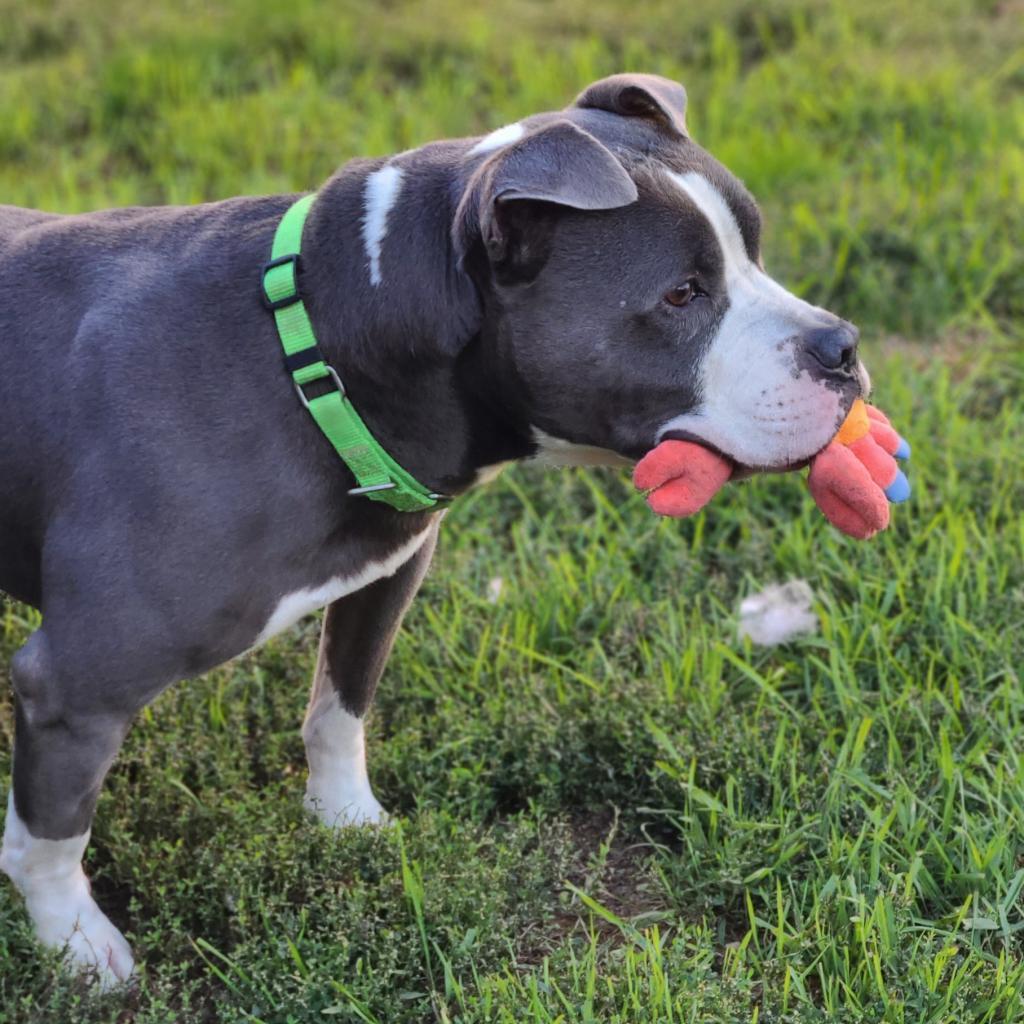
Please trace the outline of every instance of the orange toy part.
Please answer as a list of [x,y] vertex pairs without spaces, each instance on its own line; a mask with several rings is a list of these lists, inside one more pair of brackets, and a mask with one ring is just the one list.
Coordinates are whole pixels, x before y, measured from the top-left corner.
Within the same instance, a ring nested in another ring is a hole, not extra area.
[[863,437],[869,433],[871,424],[865,403],[860,399],[856,399],[851,407],[847,416],[833,440],[844,445],[849,445]]

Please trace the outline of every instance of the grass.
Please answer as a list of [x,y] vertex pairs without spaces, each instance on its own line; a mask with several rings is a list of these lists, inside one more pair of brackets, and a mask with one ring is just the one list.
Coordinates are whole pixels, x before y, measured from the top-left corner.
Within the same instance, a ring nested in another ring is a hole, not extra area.
[[[827,529],[795,479],[763,479],[734,488],[691,522],[656,522],[620,474],[516,470],[452,508],[433,570],[403,629],[371,722],[371,776],[399,827],[328,834],[301,812],[304,761],[298,727],[316,650],[313,619],[251,656],[168,692],[140,717],[102,795],[88,862],[96,891],[143,961],[140,988],[129,997],[96,997],[37,953],[14,891],[0,885],[0,1022],[554,1022],[1024,1022],[1024,407],[1024,21],[1017,3],[840,6],[806,0],[720,1],[711,15],[667,4],[506,3],[486,13],[445,0],[380,7],[183,3],[172,9],[123,0],[0,6],[0,200],[67,211],[130,202],[179,202],[315,184],[342,160],[479,130],[568,101],[589,79],[630,66],[671,74],[688,84],[693,132],[759,194],[767,213],[766,261],[783,279],[861,323],[880,402],[913,440],[915,496],[886,535],[861,546]],[[821,634],[772,651],[736,641],[734,611],[743,595],[785,577],[806,577],[817,595]],[[31,610],[0,604],[0,664],[37,624]],[[10,747],[13,714],[5,692],[0,727]]]

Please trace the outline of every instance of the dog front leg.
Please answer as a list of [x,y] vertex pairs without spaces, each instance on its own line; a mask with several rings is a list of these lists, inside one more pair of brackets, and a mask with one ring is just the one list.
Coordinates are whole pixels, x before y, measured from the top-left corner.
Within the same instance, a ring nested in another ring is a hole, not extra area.
[[95,973],[104,988],[127,980],[133,969],[133,958],[126,940],[95,903],[82,863],[100,785],[123,740],[130,721],[129,715],[113,715],[106,709],[65,704],[44,630],[39,630],[15,656],[11,671],[16,697],[16,712],[13,778],[0,857],[0,866],[23,896],[38,939],[51,948],[64,949],[71,966]]
[[305,804],[328,826],[339,827],[349,824],[382,823],[387,817],[372,792],[366,769],[364,719],[393,644],[399,625],[426,572],[436,544],[436,525],[414,556],[395,573],[331,604],[325,613],[311,695],[302,730],[309,767]]

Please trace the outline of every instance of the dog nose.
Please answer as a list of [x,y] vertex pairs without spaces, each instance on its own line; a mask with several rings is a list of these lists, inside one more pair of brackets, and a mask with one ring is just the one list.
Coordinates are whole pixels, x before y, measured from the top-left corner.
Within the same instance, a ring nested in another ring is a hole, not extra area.
[[857,345],[859,333],[856,327],[845,321],[840,321],[838,325],[812,329],[805,337],[805,348],[824,368],[831,370],[852,370],[856,364]]

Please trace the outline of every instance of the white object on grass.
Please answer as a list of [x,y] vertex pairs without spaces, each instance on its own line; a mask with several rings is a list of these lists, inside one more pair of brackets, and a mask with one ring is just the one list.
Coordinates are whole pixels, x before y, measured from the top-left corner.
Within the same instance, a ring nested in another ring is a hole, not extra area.
[[771,585],[759,593],[749,596],[740,603],[739,638],[749,637],[753,643],[763,646],[775,646],[789,641],[799,636],[816,632],[819,624],[818,619],[812,609],[813,593],[808,583],[799,578],[780,585]]

